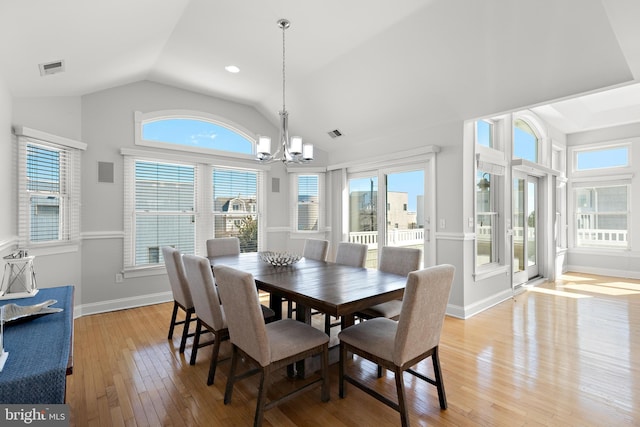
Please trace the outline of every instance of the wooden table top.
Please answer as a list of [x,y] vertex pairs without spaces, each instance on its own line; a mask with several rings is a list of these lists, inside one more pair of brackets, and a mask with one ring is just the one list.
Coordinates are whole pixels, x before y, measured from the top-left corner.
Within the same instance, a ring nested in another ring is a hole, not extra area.
[[287,267],[274,267],[260,260],[256,253],[245,253],[238,256],[226,256],[210,258],[211,265],[226,265],[252,274],[259,289],[287,298],[305,306],[333,316],[349,315],[373,305],[392,300],[402,298],[406,282],[406,277],[380,271],[376,269],[360,268],[303,258],[299,262]]

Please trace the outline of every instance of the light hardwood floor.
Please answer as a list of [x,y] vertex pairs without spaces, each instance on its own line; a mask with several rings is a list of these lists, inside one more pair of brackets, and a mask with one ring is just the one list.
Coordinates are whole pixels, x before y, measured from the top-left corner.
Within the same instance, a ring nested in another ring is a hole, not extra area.
[[[561,280],[531,289],[467,320],[446,317],[441,342],[441,361],[449,408],[443,412],[439,408],[435,388],[409,375],[405,376],[411,425],[509,426],[540,425],[609,426],[640,425],[640,281],[573,274],[566,274]],[[222,404],[229,362],[221,362],[213,386],[205,386],[211,347],[199,351],[196,366],[189,366],[190,346],[182,356],[178,352],[180,329],[171,341],[166,339],[171,308],[169,303],[84,317],[75,320],[74,373],[68,377],[67,400],[71,410],[71,424],[77,426],[230,426],[251,425],[255,408],[257,378],[246,379],[236,387],[231,405]],[[265,413],[265,426],[392,426],[401,423],[397,413],[349,384],[346,398],[340,399],[337,393],[337,365],[331,367],[331,401],[322,404],[318,388]],[[352,368],[396,400],[392,374],[376,381],[374,365],[355,357]],[[283,372],[275,386],[283,391],[292,385]],[[418,366],[430,374],[430,359]],[[229,353],[226,343],[222,351]]]

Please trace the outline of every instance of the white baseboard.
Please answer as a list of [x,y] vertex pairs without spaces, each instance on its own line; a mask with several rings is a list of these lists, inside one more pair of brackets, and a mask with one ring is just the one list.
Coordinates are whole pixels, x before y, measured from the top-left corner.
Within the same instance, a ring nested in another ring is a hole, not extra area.
[[[462,319],[467,319],[502,302],[507,300],[513,297],[513,293],[511,289],[508,289],[500,292],[475,303],[462,307],[463,306],[449,304],[447,307],[446,314],[450,316]],[[517,289],[515,293],[518,293]]]
[[165,292],[139,296],[98,302],[79,305],[74,307],[74,318],[95,314],[120,310],[173,301],[173,296],[171,292]]
[[563,273],[570,272],[582,273],[589,274],[622,278],[633,279],[640,279],[640,272],[636,271],[623,270],[615,269],[608,269],[604,268],[583,266],[572,265],[568,265],[563,269]]

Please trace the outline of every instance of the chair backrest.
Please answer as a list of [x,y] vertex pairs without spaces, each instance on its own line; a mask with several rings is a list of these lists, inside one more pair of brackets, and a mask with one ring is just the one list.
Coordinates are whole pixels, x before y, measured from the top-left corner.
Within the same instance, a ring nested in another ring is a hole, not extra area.
[[411,272],[419,269],[422,253],[421,249],[400,247],[383,246],[381,249],[380,262],[378,269],[390,273],[406,276]]
[[195,311],[197,316],[208,325],[216,330],[221,330],[226,327],[225,320],[225,314],[222,309],[217,289],[215,285],[210,263],[207,258],[195,255],[190,255],[184,254],[183,259],[187,281],[193,300]]
[[409,273],[402,302],[401,312],[397,328],[393,353],[394,364],[401,365],[437,346],[439,342],[443,323],[452,285],[455,268],[451,265],[444,264]]
[[336,256],[336,263],[346,265],[357,267],[364,267],[366,262],[368,247],[367,245],[358,243],[340,242],[338,245]]
[[303,257],[316,260],[325,261],[327,256],[329,245],[329,241],[325,240],[317,239],[306,239],[303,251]]
[[230,341],[258,362],[262,366],[267,366],[270,362],[271,356],[268,338],[257,291],[254,279],[251,274],[226,266],[214,266],[214,272],[227,317]]
[[207,256],[209,257],[229,255],[240,255],[240,240],[236,237],[227,237],[225,238],[219,238],[209,239],[206,241],[207,251]]
[[193,302],[185,274],[181,253],[176,249],[165,245],[162,250],[164,261],[172,291],[174,300],[181,304],[184,308],[189,309],[193,307]]

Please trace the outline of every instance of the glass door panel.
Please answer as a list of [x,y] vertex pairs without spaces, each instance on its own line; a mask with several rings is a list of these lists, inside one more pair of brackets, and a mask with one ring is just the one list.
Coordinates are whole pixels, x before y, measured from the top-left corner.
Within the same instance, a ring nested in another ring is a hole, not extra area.
[[538,227],[538,178],[514,171],[513,176],[513,192],[512,196],[513,204],[512,210],[513,214],[513,227],[512,231],[513,245],[513,286],[521,285],[539,274],[538,259],[539,250]]
[[400,247],[420,248],[424,256],[425,244],[425,214],[424,191],[425,171],[421,169],[386,174],[386,245]]
[[370,268],[377,268],[378,240],[378,212],[377,208],[378,192],[378,180],[377,176],[371,176],[369,177],[355,178],[349,179],[349,242],[353,242],[367,244],[369,248],[367,258],[366,266]]
[[514,284],[522,283],[527,280],[520,281],[516,277],[522,275],[518,274],[525,270],[525,266],[524,262],[525,258],[524,232],[525,226],[524,216],[525,208],[525,178],[514,175],[513,184],[513,206],[512,210],[513,214],[512,234],[513,242],[513,264]]
[[537,241],[536,237],[537,223],[537,216],[536,212],[537,202],[537,179],[534,181],[529,180],[527,184],[528,185],[527,204],[527,267],[531,267],[537,265]]

